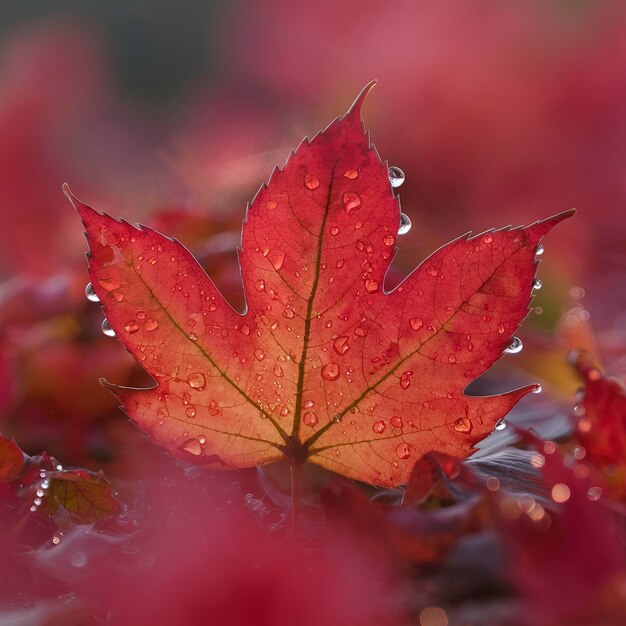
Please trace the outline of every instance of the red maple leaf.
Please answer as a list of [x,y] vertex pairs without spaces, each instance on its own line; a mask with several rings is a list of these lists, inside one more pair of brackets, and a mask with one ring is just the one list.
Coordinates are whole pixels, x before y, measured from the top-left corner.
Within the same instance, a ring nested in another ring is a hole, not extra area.
[[434,252],[393,291],[385,291],[385,276],[394,255],[400,217],[399,203],[390,184],[388,169],[370,143],[359,113],[373,82],[364,89],[348,112],[291,154],[283,169],[276,169],[249,206],[243,226],[240,259],[246,302],[244,312],[234,311],[190,253],[180,243],[143,226],[136,227],[96,211],[70,196],[84,223],[90,250],[90,278],[110,325],[122,343],[157,382],[151,390],[112,387],[130,417],[159,444],[186,461],[217,468],[250,467],[287,457],[293,464],[308,460],[350,477],[380,485],[405,483],[416,460],[430,450],[465,458],[519,399],[537,387],[533,385],[492,397],[464,396],[463,389],[499,359],[528,310],[537,263],[535,258],[541,237],[573,210],[523,228],[507,228],[471,237],[467,234]]

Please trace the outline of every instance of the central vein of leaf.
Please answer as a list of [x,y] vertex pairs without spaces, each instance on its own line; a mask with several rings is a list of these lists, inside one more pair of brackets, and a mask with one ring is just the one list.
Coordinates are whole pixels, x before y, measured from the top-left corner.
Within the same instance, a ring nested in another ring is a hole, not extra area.
[[323,249],[322,245],[326,222],[328,217],[337,160],[335,160],[332,169],[330,182],[326,199],[324,206],[325,208],[321,226],[319,233],[313,282],[307,302],[307,310],[305,316],[305,326],[303,334],[302,354],[299,363],[296,403],[292,433],[292,439],[296,439],[299,431],[302,409],[302,399],[306,366],[306,360],[308,351],[312,318],[313,308],[319,282],[321,270],[321,262]]

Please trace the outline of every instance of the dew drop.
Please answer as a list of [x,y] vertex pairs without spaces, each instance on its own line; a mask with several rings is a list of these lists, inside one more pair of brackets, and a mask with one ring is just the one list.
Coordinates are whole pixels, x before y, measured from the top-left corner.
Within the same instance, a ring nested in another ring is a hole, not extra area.
[[522,351],[523,347],[523,343],[518,337],[514,336],[512,342],[510,346],[504,350],[504,353],[509,354],[516,354]]
[[373,279],[369,279],[365,280],[364,284],[365,288],[368,293],[375,293],[379,290],[379,285],[377,281]]
[[357,170],[353,169],[349,169],[344,172],[343,176],[349,180],[353,180],[357,178],[359,174]]
[[315,406],[315,402],[312,400],[308,400],[303,403],[304,408],[311,408]]
[[188,440],[181,446],[181,450],[193,455],[198,456],[202,454],[202,447],[200,443],[197,439],[193,438]]
[[284,261],[285,257],[285,253],[279,250],[271,250],[268,255],[269,260],[275,270],[278,271],[282,268]]
[[495,426],[495,430],[500,431],[504,430],[506,428],[507,424],[506,419],[502,418],[496,422]]
[[333,348],[335,352],[341,356],[345,355],[349,350],[349,338],[346,336],[340,336],[334,340],[333,344]]
[[410,449],[407,443],[403,442],[398,445],[396,449],[396,453],[398,457],[399,458],[403,460],[409,458],[410,454]]
[[288,319],[292,319],[293,318],[295,314],[293,310],[289,308],[286,308],[283,312],[283,316]]
[[393,246],[395,242],[395,238],[392,234],[388,234],[384,237],[383,241],[386,246]]
[[405,175],[402,169],[396,166],[389,167],[388,174],[389,180],[392,188],[396,188],[401,186],[405,180]]
[[535,251],[536,256],[541,256],[544,252],[544,247],[542,244],[538,244],[536,248],[536,253]]
[[204,435],[200,435],[198,438],[199,443],[202,445],[206,444],[207,441],[207,437]]
[[386,425],[385,421],[381,420],[379,420],[372,425],[372,429],[374,433],[381,434],[386,430]]
[[270,210],[276,209],[277,207],[277,202],[272,200],[270,200],[266,202],[266,208]]
[[415,331],[416,331],[422,328],[424,324],[423,320],[419,318],[411,318],[409,321],[411,328]]
[[504,334],[505,330],[503,323],[499,323],[497,329],[499,334]]
[[284,372],[282,368],[279,364],[275,364],[273,368],[273,372],[276,377],[281,378],[284,376]]
[[114,337],[116,334],[114,330],[112,328],[107,318],[105,318],[102,323],[101,327],[102,333],[106,336],[110,337]]
[[158,326],[158,322],[153,318],[147,318],[144,323],[144,327],[146,331],[154,331]]
[[124,300],[124,296],[123,292],[119,291],[113,291],[112,294],[114,298],[118,303],[123,301]]
[[320,183],[319,179],[314,175],[308,174],[306,174],[304,178],[304,183],[307,188],[311,190],[313,190],[319,187]]
[[400,218],[400,222],[398,231],[398,235],[402,235],[406,234],[410,231],[411,227],[411,221],[407,214],[401,213]]
[[349,214],[353,211],[358,210],[361,206],[362,202],[360,196],[356,192],[348,191],[343,193],[343,199],[344,209],[347,214]]
[[395,428],[402,428],[403,426],[403,422],[400,416],[393,416],[390,420],[390,424]]
[[204,389],[206,385],[206,381],[205,376],[201,373],[193,373],[188,376],[188,383],[191,388],[195,389],[200,390]]
[[86,286],[85,291],[85,295],[88,301],[93,302],[100,302],[99,298],[95,292],[95,291],[91,282],[89,282]]
[[339,234],[340,230],[337,226],[334,226],[330,228],[329,231],[332,236],[336,236]]
[[467,433],[471,431],[472,427],[471,421],[466,417],[462,417],[464,418],[460,418],[455,422],[454,427],[457,432]]
[[403,377],[402,379],[401,377],[400,384],[401,388],[405,390],[409,388],[411,383],[410,378],[406,377],[407,378]]
[[119,288],[121,284],[119,279],[115,277],[103,277],[98,279],[98,283],[107,291],[111,291]]
[[194,418],[196,415],[196,408],[192,406],[188,406],[185,411],[186,415],[190,418]]
[[540,279],[536,278],[533,281],[532,288],[535,290],[540,290],[542,286],[542,283]]
[[539,383],[534,386],[534,390],[533,388],[532,393],[538,394],[542,392],[542,387]]
[[574,416],[579,417],[583,417],[585,414],[586,410],[584,405],[580,404],[574,406],[573,411]]
[[124,324],[124,328],[127,333],[132,334],[138,331],[140,327],[138,323],[133,320],[131,320]]
[[492,243],[493,239],[492,235],[490,234],[486,234],[483,239],[483,241],[487,244],[488,244]]
[[457,360],[455,354],[451,353],[448,358],[448,362],[452,364],[455,363],[456,363]]
[[321,371],[321,375],[324,380],[330,381],[334,381],[338,379],[340,373],[340,369],[338,365],[334,363],[328,363],[322,367]]
[[260,349],[257,349],[254,353],[255,358],[259,361],[261,361],[264,359],[265,355],[264,351]]
[[304,424],[311,427],[315,426],[318,422],[318,419],[316,414],[312,412],[309,412],[304,415],[303,420]]

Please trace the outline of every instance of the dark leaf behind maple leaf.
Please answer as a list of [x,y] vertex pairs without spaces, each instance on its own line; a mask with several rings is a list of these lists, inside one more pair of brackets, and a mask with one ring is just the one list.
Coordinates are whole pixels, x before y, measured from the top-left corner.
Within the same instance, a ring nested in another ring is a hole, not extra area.
[[438,451],[462,459],[534,385],[496,396],[470,397],[462,393],[467,385],[499,359],[528,310],[537,263],[535,256],[541,237],[574,212],[568,211],[524,228],[508,228],[460,238],[434,252],[392,292],[385,291],[385,277],[393,257],[400,218],[399,202],[390,185],[387,165],[381,161],[365,130],[359,113],[373,82],[365,88],[348,112],[291,154],[283,169],[276,169],[249,206],[243,226],[240,256],[246,303],[244,312],[234,311],[189,252],[181,244],[145,227],[136,227],[93,210],[67,193],[84,222],[89,248],[91,282],[120,341],[158,383],[151,389],[112,388],[133,420],[158,443],[188,462],[219,468],[249,467],[296,455],[350,477],[380,485],[405,483],[416,460],[425,452]]
[[5,437],[4,435],[0,434],[0,481],[10,481],[17,477],[21,471],[24,465],[24,454],[14,441]]

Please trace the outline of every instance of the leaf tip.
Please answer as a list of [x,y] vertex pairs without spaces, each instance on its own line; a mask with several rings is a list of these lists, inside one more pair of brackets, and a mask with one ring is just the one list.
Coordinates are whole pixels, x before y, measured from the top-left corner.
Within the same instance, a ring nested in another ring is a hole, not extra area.
[[375,79],[367,83],[356,98],[344,116],[344,118],[355,118],[359,120],[361,119],[361,114],[362,106],[365,100],[369,93],[377,83],[378,81]]

